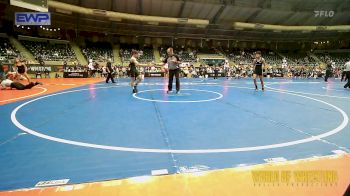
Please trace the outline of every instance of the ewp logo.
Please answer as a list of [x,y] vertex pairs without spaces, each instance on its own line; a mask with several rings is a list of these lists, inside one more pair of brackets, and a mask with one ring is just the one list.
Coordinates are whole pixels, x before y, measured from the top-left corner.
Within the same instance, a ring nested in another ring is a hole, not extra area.
[[48,12],[16,12],[15,15],[15,24],[18,25],[51,25],[51,14]]

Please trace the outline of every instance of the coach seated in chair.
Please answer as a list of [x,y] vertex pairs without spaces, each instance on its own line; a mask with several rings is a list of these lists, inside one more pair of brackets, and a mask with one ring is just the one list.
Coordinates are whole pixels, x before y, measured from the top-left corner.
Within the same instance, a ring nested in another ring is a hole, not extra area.
[[46,67],[44,71],[45,78],[50,78],[50,72]]
[[41,79],[42,78],[42,74],[40,70],[36,71],[35,77],[38,78],[39,75]]

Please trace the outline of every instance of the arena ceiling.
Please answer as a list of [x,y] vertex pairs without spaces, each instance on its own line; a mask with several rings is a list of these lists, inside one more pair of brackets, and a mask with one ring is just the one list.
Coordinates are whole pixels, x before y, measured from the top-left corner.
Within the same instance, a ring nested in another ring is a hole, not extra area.
[[[294,25],[335,25],[350,24],[350,0],[109,0],[102,1],[100,0],[61,0],[61,2],[78,5],[90,8],[128,13],[145,15],[166,16],[184,18],[209,19],[213,24],[224,24],[227,22],[231,23],[236,21],[241,22],[264,23],[271,24]],[[334,17],[315,17],[314,11],[334,11]]]
[[[113,21],[101,16],[84,15],[75,13],[69,13],[53,8],[48,8],[53,14],[53,25],[84,31],[106,32],[106,33],[126,35],[139,35],[179,37],[200,38],[235,39],[254,40],[258,39],[279,40],[293,39],[293,40],[328,39],[349,39],[349,32],[275,32],[259,30],[250,30],[234,29],[233,22],[242,22],[287,25],[313,25],[317,26],[334,25],[350,25],[350,0],[231,0],[59,0],[62,2],[88,8],[134,14],[182,18],[205,19],[210,21],[210,24],[204,28],[199,28],[194,26],[174,24],[151,24],[143,22],[122,20],[120,21]],[[315,17],[315,11],[331,11],[335,13],[332,17]]]

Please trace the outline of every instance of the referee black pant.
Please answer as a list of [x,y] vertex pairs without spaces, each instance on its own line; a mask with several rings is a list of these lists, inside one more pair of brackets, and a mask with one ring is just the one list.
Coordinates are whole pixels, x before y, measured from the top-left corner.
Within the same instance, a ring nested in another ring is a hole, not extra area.
[[216,69],[214,72],[214,79],[218,79],[218,71]]
[[179,69],[169,70],[169,75],[168,90],[171,91],[172,91],[173,79],[174,75],[176,79],[176,91],[179,91],[180,89],[180,81],[179,77],[180,73],[180,69],[178,68]]
[[346,81],[346,71],[342,71],[341,77],[341,81],[344,81],[342,80]]
[[113,76],[113,74],[111,73],[107,73],[106,83],[108,83],[111,78],[112,83],[115,83]]
[[345,88],[350,88],[350,71],[346,71],[347,82],[344,87]]
[[330,70],[326,70],[325,81],[326,83],[328,80],[328,79],[331,75],[331,71]]
[[12,83],[11,84],[11,88],[16,88],[14,89],[21,90],[30,89],[34,86],[36,85],[32,82],[27,85],[23,85],[23,84],[18,82],[14,82]]

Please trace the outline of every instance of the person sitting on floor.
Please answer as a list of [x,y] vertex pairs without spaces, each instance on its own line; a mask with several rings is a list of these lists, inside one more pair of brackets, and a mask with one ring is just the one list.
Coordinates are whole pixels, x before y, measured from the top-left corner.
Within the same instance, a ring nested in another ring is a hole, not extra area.
[[14,88],[14,89],[21,90],[30,89],[35,86],[40,84],[41,85],[43,84],[39,82],[30,82],[29,84],[25,85],[19,82],[18,81],[19,74],[10,72],[6,75],[6,79],[2,81],[1,80],[1,85],[0,85],[2,90],[10,89],[10,90]]

